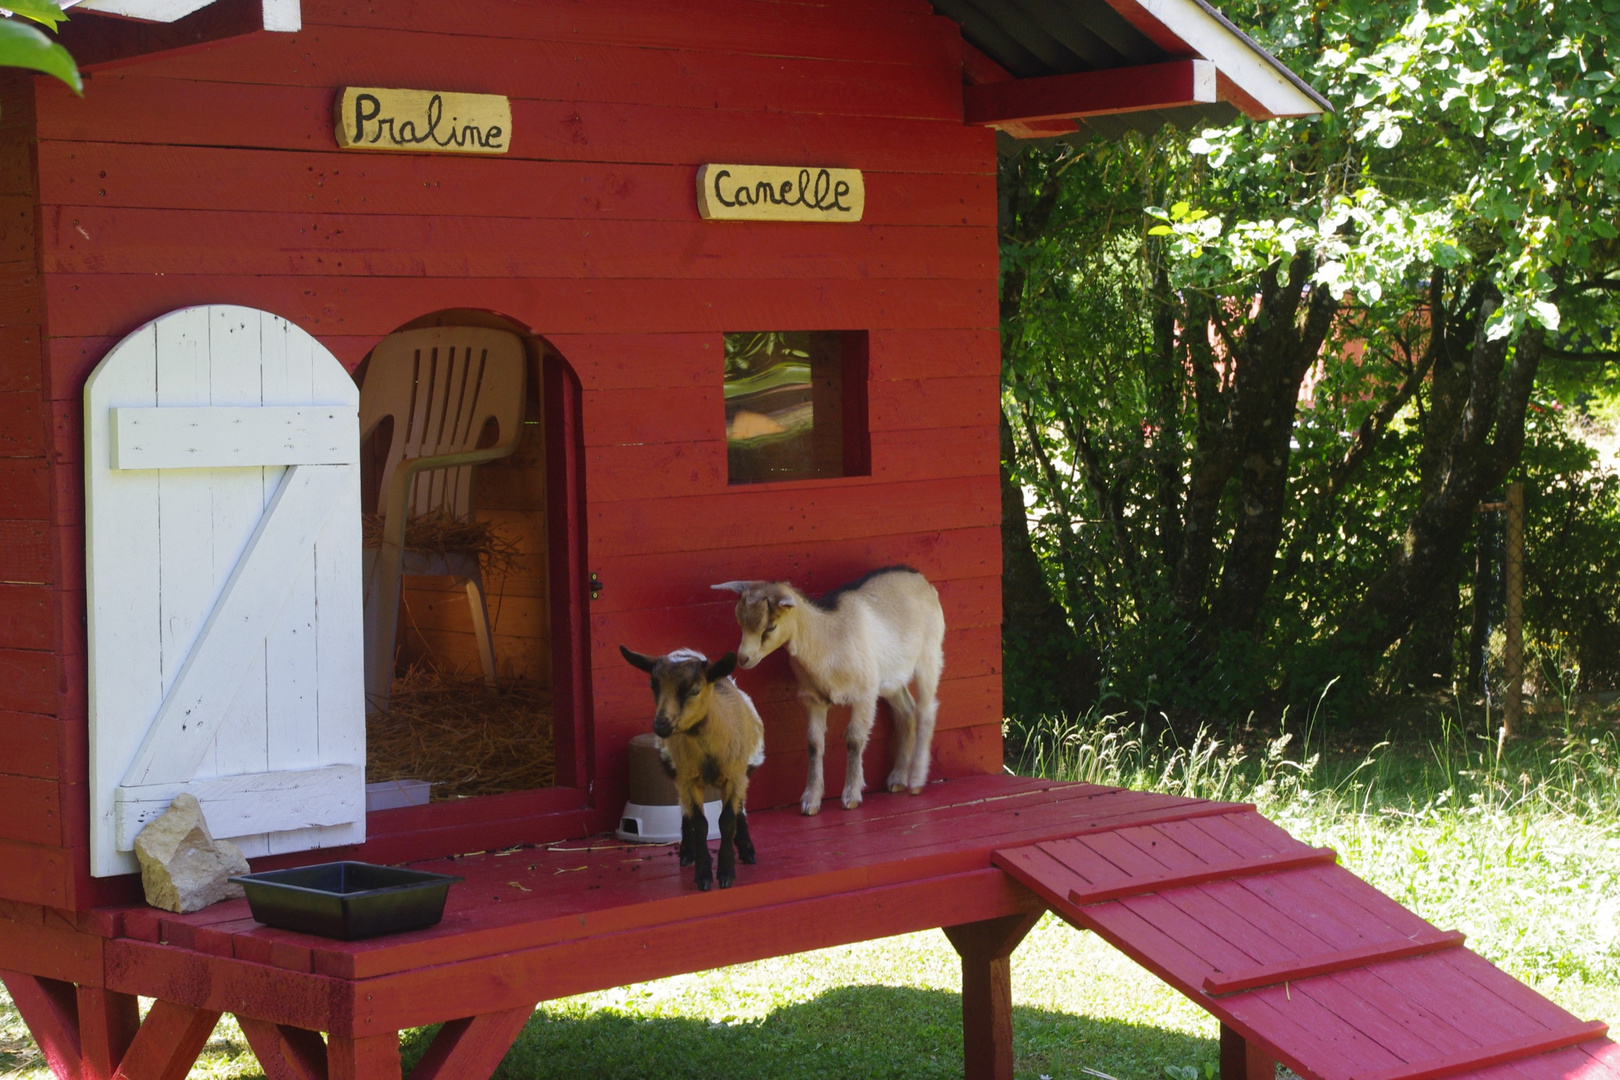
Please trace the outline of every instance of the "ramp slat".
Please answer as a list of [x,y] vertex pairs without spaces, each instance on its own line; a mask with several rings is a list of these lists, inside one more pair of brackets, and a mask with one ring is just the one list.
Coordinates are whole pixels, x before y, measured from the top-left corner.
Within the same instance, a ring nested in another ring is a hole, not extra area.
[[[1537,1080],[1580,1073],[1591,1080],[1620,1080],[1620,1054],[1611,1054],[1601,1024],[1585,1024],[1464,948],[1461,933],[1440,931],[1341,867],[1330,850],[1309,848],[1254,812],[1230,812],[1158,822],[1134,821],[1111,831],[1078,830],[1066,837],[995,850],[991,860],[1074,925],[1093,930],[1215,1015],[1227,1027],[1310,1080],[1433,1080],[1466,1074],[1488,1080]],[[1570,1047],[1596,1045],[1601,1057]]]

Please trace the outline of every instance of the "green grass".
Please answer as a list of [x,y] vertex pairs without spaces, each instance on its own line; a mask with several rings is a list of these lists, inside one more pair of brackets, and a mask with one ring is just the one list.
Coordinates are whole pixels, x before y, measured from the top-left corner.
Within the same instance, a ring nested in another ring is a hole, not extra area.
[[[1470,946],[1582,1017],[1620,1023],[1620,752],[1609,717],[1568,720],[1499,752],[1494,743],[1456,723],[1442,724],[1433,739],[1404,737],[1401,747],[1341,745],[1318,739],[1251,739],[1246,747],[1202,736],[1182,747],[1106,716],[1012,733],[1030,748],[1024,768],[1059,777],[1253,802],[1301,839],[1335,847],[1353,870],[1440,926],[1466,931]],[[510,1078],[593,1077],[960,1077],[959,967],[944,934],[934,931],[650,982],[548,1003],[538,1010],[497,1075]],[[1125,1080],[1155,1080],[1215,1060],[1216,1026],[1207,1015],[1096,938],[1047,916],[1013,956],[1017,1076],[1079,1079],[1086,1068]],[[262,1076],[235,1025],[226,1019],[192,1075],[225,1078]],[[8,1001],[0,995],[0,1074],[43,1077],[47,1074]],[[407,1064],[424,1050],[431,1030],[406,1035]]]

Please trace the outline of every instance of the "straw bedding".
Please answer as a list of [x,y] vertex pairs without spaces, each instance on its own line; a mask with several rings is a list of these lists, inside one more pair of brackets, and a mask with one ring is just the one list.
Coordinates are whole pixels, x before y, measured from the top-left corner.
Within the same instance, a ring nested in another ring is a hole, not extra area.
[[[457,519],[445,512],[411,517],[407,522],[404,546],[406,550],[441,555],[453,552],[471,552],[477,554],[483,572],[506,573],[515,570],[520,552],[517,543],[491,521]],[[362,515],[362,544],[368,548],[381,547],[384,516],[376,514]]]
[[417,779],[432,782],[432,801],[438,801],[554,786],[555,770],[551,701],[546,689],[534,685],[503,683],[501,691],[490,691],[479,678],[444,673],[419,665],[394,681],[388,712],[367,715],[367,780],[373,782],[397,779]]

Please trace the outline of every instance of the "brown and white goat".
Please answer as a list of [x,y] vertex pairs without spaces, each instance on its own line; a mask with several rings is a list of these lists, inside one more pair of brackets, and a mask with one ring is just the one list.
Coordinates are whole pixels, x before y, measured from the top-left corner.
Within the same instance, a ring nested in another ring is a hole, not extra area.
[[745,805],[749,776],[764,760],[762,722],[750,698],[729,677],[736,665],[736,655],[730,652],[711,665],[700,652],[682,649],[661,657],[642,655],[621,645],[621,653],[630,664],[650,674],[655,707],[653,727],[662,761],[676,783],[682,809],[681,867],[696,863],[695,880],[699,890],[707,890],[715,876],[708,846],[708,823],[704,813],[704,791],[711,785],[721,792],[718,882],[722,890],[734,883],[736,858],[750,865],[757,860],[748,829]]
[[[742,667],[751,669],[776,648],[786,646],[808,718],[808,775],[800,811],[808,816],[819,812],[824,792],[824,753],[827,710],[831,704],[850,705],[852,710],[846,735],[847,761],[842,803],[847,810],[860,806],[864,784],[862,760],[880,696],[889,703],[898,734],[896,759],[887,784],[889,791],[919,793],[926,782],[937,709],[936,693],[943,669],[944,616],[936,590],[920,572],[906,566],[878,569],[813,601],[787,582],[733,581],[712,588],[739,593],[735,614],[743,632],[737,654]],[[915,681],[915,699],[907,687]]]

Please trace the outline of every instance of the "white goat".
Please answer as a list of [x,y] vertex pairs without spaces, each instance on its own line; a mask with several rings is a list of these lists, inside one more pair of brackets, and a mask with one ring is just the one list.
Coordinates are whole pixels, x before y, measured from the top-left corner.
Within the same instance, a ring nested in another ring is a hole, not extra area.
[[[827,710],[834,703],[852,707],[846,739],[848,754],[842,804],[848,810],[860,806],[864,786],[863,757],[880,695],[889,703],[898,735],[897,755],[887,783],[889,791],[919,793],[926,782],[937,709],[936,693],[943,667],[944,615],[935,589],[919,572],[907,566],[880,568],[813,601],[787,582],[733,581],[711,587],[740,594],[735,613],[743,632],[737,652],[740,666],[753,669],[768,653],[785,644],[809,720],[807,785],[800,802],[803,815],[818,814],[824,793],[824,755]],[[907,688],[915,680],[915,699]]]

